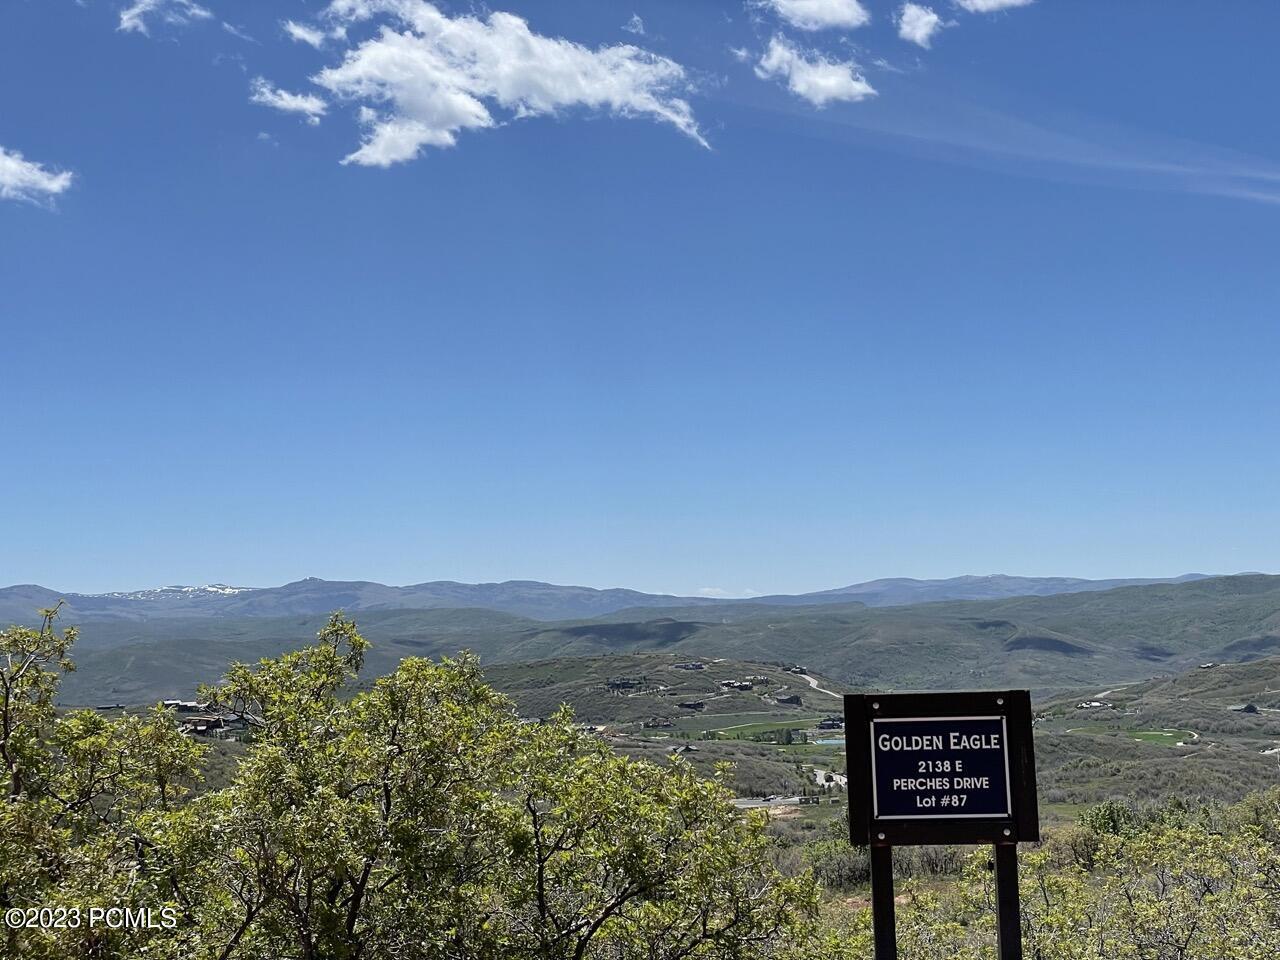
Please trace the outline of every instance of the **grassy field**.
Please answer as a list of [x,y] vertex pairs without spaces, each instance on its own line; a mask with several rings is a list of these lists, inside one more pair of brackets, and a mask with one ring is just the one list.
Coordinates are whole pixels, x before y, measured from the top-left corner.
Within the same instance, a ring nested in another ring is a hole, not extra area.
[[[755,734],[791,729],[805,730],[811,728],[824,718],[819,716],[780,721],[753,721],[737,722],[722,726],[718,724],[705,729],[725,738],[749,738]],[[743,718],[733,717],[735,721]]]
[[1105,734],[1131,738],[1137,742],[1154,743],[1166,746],[1181,746],[1194,743],[1197,735],[1194,731],[1184,730],[1152,730],[1132,729],[1121,727],[1110,727],[1104,724],[1093,724],[1085,726],[1069,728],[1066,733]]

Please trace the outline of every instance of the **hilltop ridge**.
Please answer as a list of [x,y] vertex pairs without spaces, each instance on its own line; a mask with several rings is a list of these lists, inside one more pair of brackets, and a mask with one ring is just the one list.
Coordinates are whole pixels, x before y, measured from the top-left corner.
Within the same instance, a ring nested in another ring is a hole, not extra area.
[[310,577],[275,587],[232,586],[222,583],[199,586],[173,586],[95,594],[60,592],[33,583],[0,588],[0,622],[30,622],[36,610],[64,601],[63,620],[69,622],[195,618],[245,618],[320,614],[341,608],[353,613],[381,610],[484,609],[549,621],[603,616],[630,609],[722,607],[746,603],[773,606],[798,606],[857,603],[872,607],[961,600],[977,600],[1109,590],[1124,586],[1178,583],[1206,578],[1200,573],[1173,578],[1092,580],[1062,577],[1021,577],[998,574],[926,580],[906,578],[880,579],[812,593],[770,595],[738,599],[648,593],[624,588],[597,588],[522,580],[471,584],[452,581],[434,581],[397,587],[371,581],[333,581]]
[[[1133,681],[1184,670],[1206,661],[1241,662],[1280,653],[1280,577],[1253,575],[1037,597],[939,602],[873,608],[857,602],[780,606],[755,602],[625,610],[603,616],[552,621],[483,609],[367,610],[356,614],[363,632],[373,643],[368,662],[371,673],[386,672],[406,656],[442,657],[470,649],[490,663],[656,651],[692,656],[799,663],[849,686],[880,689],[937,689],[990,686],[1024,686],[1043,692]],[[102,621],[83,625],[76,670],[63,684],[70,702],[94,702],[101,698],[133,702],[189,692],[197,682],[215,679],[231,659],[252,660],[305,644],[324,623],[325,614],[297,614],[268,618],[183,618]]]

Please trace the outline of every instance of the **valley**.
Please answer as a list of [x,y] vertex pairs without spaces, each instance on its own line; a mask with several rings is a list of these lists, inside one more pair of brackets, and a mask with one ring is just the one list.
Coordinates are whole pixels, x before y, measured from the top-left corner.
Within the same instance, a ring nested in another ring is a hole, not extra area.
[[[406,656],[443,657],[470,650],[488,665],[657,651],[684,656],[802,664],[848,689],[917,689],[1027,687],[1042,698],[1090,687],[1099,689],[1185,671],[1203,662],[1248,661],[1280,653],[1280,576],[1246,575],[1076,593],[987,600],[959,600],[886,607],[845,604],[778,606],[745,601],[705,606],[621,610],[590,619],[546,621],[483,609],[371,610],[357,614],[362,631],[372,642],[368,672],[385,673]],[[264,617],[222,617],[79,621],[78,671],[67,678],[61,694],[64,703],[139,702],[187,695],[196,685],[218,675],[232,660],[253,661],[306,643],[324,623],[324,614]]]
[[[1030,687],[1034,695],[1041,798],[1048,814],[1062,817],[1112,796],[1150,803],[1175,794],[1230,800],[1276,782],[1280,759],[1280,658],[1265,656],[1280,649],[1280,577],[1248,575],[1050,595],[874,607],[849,602],[794,606],[751,602],[619,610],[589,619],[548,621],[487,609],[365,610],[357,620],[371,643],[360,687],[389,672],[405,657],[478,656],[488,682],[513,700],[522,718],[545,719],[563,705],[620,753],[668,764],[675,756],[711,776],[721,764],[732,763],[731,786],[744,803],[779,803],[774,797],[839,797],[844,769],[840,695],[845,691]],[[324,623],[317,614],[270,617],[161,617],[80,622],[75,671],[62,679],[63,707],[124,705],[132,711],[163,699],[190,698],[199,684],[216,680],[233,661],[252,662],[302,646]]]

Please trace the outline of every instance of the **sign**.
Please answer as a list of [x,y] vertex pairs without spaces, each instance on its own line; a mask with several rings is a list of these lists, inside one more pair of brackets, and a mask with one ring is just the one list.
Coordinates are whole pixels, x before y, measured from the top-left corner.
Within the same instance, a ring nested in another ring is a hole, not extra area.
[[1039,840],[1039,831],[1032,742],[1030,698],[1026,690],[923,694],[852,695],[845,697],[846,754],[849,782],[851,839],[857,844],[1001,843]]
[[923,817],[1008,818],[1012,813],[1008,765],[1006,718],[1000,716],[915,719],[872,719],[871,724],[872,801],[873,819],[911,819]]
[[1026,690],[952,693],[847,695],[844,699],[851,842],[870,847],[873,936],[876,960],[898,960],[891,852],[895,844],[994,844],[998,955],[1001,960],[1023,960],[1017,864],[1017,842],[1039,840],[1030,697]]

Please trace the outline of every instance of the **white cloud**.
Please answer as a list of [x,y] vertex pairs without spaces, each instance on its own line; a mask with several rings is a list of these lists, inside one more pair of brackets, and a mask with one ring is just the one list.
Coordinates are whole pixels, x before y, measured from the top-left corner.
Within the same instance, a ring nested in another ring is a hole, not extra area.
[[319,49],[324,45],[326,38],[325,32],[317,28],[290,20],[282,21],[281,26],[289,37],[298,42],[304,43],[314,48]]
[[639,36],[644,36],[646,31],[643,19],[637,14],[633,14],[627,23],[623,25],[622,29],[627,32]]
[[73,174],[65,171],[53,171],[36,162],[26,160],[20,152],[0,147],[0,199],[25,201],[37,203],[50,200],[68,189],[73,181]]
[[571,41],[539,35],[520,17],[499,11],[483,19],[470,15],[448,16],[427,0],[335,0],[327,15],[342,25],[384,14],[394,22],[348,52],[341,65],[323,70],[312,80],[338,98],[363,103],[362,118],[367,128],[364,144],[343,161],[381,167],[413,159],[426,147],[452,147],[460,131],[492,128],[500,122],[490,110],[495,105],[513,118],[554,115],[574,106],[602,110],[621,117],[647,117],[668,123],[705,146],[688,102],[680,96],[690,87],[684,69],[673,61],[628,44],[591,49]]
[[829,60],[817,52],[800,50],[784,38],[776,36],[771,39],[768,49],[755,68],[756,75],[764,79],[784,79],[791,92],[820,108],[833,101],[857,102],[876,95],[876,91],[859,72],[856,63]]
[[702,587],[697,590],[696,596],[717,599],[748,599],[761,596],[760,592],[750,589],[733,590],[716,587]]
[[790,25],[799,29],[814,31],[826,29],[854,29],[866,24],[871,20],[869,11],[857,0],[757,0],[761,4],[770,9]]
[[147,19],[153,17],[163,23],[176,26],[182,26],[198,20],[207,20],[213,18],[213,13],[193,0],[135,0],[120,13],[118,29],[127,32],[136,32],[149,35]]
[[251,83],[251,102],[284,112],[303,115],[311,125],[317,125],[327,109],[327,105],[322,97],[312,94],[297,94],[274,87],[262,77],[257,77]]
[[931,46],[932,38],[944,25],[940,17],[931,8],[914,3],[905,3],[900,11],[898,22],[899,37],[927,49]]
[[1035,0],[953,0],[960,8],[972,13],[988,13],[1030,5]]
[[225,32],[243,41],[251,43],[257,43],[258,41],[248,34],[242,29],[231,23],[224,21],[220,24]]

